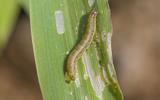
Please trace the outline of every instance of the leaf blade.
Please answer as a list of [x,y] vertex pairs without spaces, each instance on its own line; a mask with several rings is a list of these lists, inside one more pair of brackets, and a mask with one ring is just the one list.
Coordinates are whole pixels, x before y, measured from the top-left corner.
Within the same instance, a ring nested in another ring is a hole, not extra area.
[[[99,62],[96,58],[96,51],[95,44],[91,46],[78,62],[78,72],[76,81],[70,84],[65,82],[64,71],[66,57],[68,53],[74,46],[83,34],[84,29],[86,29],[82,27],[86,24],[86,13],[92,9],[86,0],[80,1],[82,0],[46,0],[37,4],[38,0],[30,0],[30,6],[32,33],[32,37],[34,50],[36,61],[37,70],[41,88],[43,96],[45,100],[54,100],[52,99],[61,100],[86,100],[84,99],[93,100],[97,100],[105,98],[104,94],[106,93],[110,95],[110,100],[116,100],[116,97],[112,96],[112,94],[109,90],[103,91],[106,88],[108,88],[101,79],[100,72],[93,69],[93,67],[97,68]],[[57,11],[62,13],[59,15],[57,15]],[[104,11],[108,10],[106,6]],[[106,3],[105,0],[101,3]],[[93,65],[95,61],[97,64]],[[56,16],[60,16],[57,19]],[[64,21],[62,24],[62,18]],[[60,25],[62,27],[56,27]],[[109,29],[111,31],[111,25]],[[103,82],[100,85],[99,82]],[[89,58],[93,58],[92,60]],[[43,9],[40,8],[43,7]],[[108,19],[105,20],[108,21]],[[96,1],[99,2],[101,1]],[[64,34],[63,32],[64,29]],[[82,22],[82,26],[81,25]]]

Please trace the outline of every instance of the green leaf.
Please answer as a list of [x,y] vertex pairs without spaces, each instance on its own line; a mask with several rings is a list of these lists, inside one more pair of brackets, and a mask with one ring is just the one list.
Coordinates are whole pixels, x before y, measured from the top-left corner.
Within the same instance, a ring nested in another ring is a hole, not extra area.
[[17,0],[0,0],[0,54],[2,50],[5,46],[8,41],[10,34],[10,33],[13,28],[15,21],[16,21],[19,10],[18,4]]
[[[113,66],[111,52],[110,41],[112,30],[110,19],[110,14],[107,0],[44,0],[40,2],[37,0],[30,0],[30,9],[32,32],[32,38],[37,69],[40,85],[44,99],[45,100],[123,100],[123,97],[117,81],[115,71]],[[93,42],[89,48],[82,56],[78,61],[77,66],[77,77],[75,82],[70,83],[66,83],[65,80],[64,72],[67,55],[71,50],[78,42],[81,38],[84,33],[88,13],[89,12],[94,8],[98,9],[97,26],[97,31],[99,42]]]

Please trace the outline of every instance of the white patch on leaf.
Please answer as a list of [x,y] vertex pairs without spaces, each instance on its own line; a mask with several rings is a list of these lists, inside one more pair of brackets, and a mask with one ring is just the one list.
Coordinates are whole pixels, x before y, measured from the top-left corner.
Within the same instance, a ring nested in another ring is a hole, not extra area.
[[55,15],[56,25],[57,33],[59,34],[63,34],[65,30],[64,27],[64,19],[63,12],[61,10],[57,10],[56,12],[55,10]]

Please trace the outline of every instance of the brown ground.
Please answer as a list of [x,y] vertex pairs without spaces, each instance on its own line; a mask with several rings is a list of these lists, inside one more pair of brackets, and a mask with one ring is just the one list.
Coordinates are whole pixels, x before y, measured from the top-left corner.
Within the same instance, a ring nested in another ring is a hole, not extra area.
[[[160,7],[160,0],[110,0],[112,14],[112,18],[114,31],[112,42],[114,62],[118,72],[118,75],[123,92],[125,96],[125,100],[160,100],[160,79],[158,78],[160,75],[160,30],[160,13],[158,10]],[[25,16],[21,16],[16,27],[14,32],[8,44],[8,45],[3,54],[3,56],[0,60],[0,100],[42,100],[42,99],[37,79],[32,49],[30,32],[28,20]]]
[[3,53],[2,59],[1,57],[0,60],[0,100],[42,100],[42,99],[39,87],[37,80],[36,70],[34,60],[32,48],[31,37],[30,30],[29,21],[26,16],[24,16],[22,15],[19,20],[17,26],[15,27],[15,31],[11,37],[8,45]]
[[160,7],[160,1],[158,0],[111,0],[112,17],[114,32],[112,40],[113,54],[116,67],[117,66],[120,83],[122,87],[125,96],[125,100],[160,100],[160,77],[159,79],[160,73],[160,13],[158,10]]

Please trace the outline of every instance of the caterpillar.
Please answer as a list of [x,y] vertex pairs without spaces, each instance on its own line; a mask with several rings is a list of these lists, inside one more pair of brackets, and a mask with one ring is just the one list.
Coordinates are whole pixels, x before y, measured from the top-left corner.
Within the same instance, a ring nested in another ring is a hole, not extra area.
[[89,47],[93,40],[94,35],[96,32],[96,19],[98,12],[94,9],[90,12],[87,22],[86,29],[83,36],[82,35],[82,39],[80,41],[70,53],[69,53],[66,64],[66,71],[65,75],[66,77],[66,81],[71,82],[69,81],[74,81],[76,78],[76,68],[77,60],[81,57],[85,50]]

